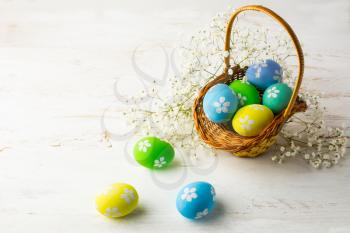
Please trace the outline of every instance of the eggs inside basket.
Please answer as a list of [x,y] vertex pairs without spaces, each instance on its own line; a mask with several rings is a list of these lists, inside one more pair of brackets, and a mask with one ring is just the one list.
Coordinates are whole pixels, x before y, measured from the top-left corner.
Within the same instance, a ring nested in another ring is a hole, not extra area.
[[273,121],[274,117],[281,113],[287,107],[292,95],[292,89],[286,84],[282,82],[283,71],[280,65],[274,61],[270,59],[261,62],[248,66],[245,77],[241,80],[235,80],[228,84],[220,83],[213,86],[206,93],[203,100],[203,109],[206,116],[209,120],[215,123],[226,123],[231,122],[233,130],[241,136],[256,136],[267,126]]

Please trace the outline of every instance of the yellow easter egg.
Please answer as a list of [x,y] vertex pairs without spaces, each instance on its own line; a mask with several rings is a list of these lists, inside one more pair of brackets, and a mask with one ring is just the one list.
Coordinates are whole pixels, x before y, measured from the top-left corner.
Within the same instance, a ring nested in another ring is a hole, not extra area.
[[264,128],[270,124],[274,117],[273,113],[270,109],[263,105],[257,104],[253,104],[245,106],[238,110],[234,117],[232,121],[232,125],[234,129],[239,135],[246,136],[255,136],[259,134]]
[[96,200],[96,207],[99,212],[104,215],[108,217],[115,218],[121,217],[127,215],[133,211],[137,207],[138,201],[138,195],[136,190],[131,185],[123,183],[115,183],[107,188],[103,193],[97,195]]

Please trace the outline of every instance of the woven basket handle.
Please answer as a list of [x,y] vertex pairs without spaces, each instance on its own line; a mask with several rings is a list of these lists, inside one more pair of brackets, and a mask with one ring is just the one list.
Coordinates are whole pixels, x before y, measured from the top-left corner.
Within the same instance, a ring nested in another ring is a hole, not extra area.
[[[285,119],[290,114],[293,107],[296,101],[303,76],[304,68],[304,58],[301,46],[299,41],[297,37],[292,29],[288,23],[273,11],[265,7],[258,5],[250,5],[248,6],[244,6],[237,9],[233,14],[230,19],[226,30],[225,47],[225,51],[230,51],[231,34],[233,23],[234,21],[241,12],[252,10],[261,12],[266,14],[270,16],[278,22],[288,33],[293,43],[296,50],[299,64],[298,71],[298,77],[293,91],[292,96],[288,105],[284,112]],[[228,56],[224,59],[226,66],[226,73],[230,65],[230,57]]]

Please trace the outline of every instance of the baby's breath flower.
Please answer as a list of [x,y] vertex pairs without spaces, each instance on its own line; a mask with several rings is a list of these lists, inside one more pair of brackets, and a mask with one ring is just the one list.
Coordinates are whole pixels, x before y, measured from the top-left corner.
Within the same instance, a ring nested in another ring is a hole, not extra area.
[[[340,158],[344,156],[346,148],[346,143],[347,139],[344,135],[344,131],[339,128],[333,128],[325,125],[324,116],[324,108],[320,106],[319,96],[310,93],[303,89],[300,95],[308,104],[308,109],[306,113],[299,113],[292,117],[285,125],[283,130],[281,130],[280,136],[285,139],[288,143],[282,145],[286,146],[286,150],[291,150],[291,156],[286,156],[283,158],[299,157],[299,156],[309,162],[310,165],[316,168],[324,167],[325,168],[331,167],[339,162]],[[297,133],[293,131],[294,127],[298,129]],[[279,161],[276,157],[274,161]],[[298,138],[294,136],[298,134]]]

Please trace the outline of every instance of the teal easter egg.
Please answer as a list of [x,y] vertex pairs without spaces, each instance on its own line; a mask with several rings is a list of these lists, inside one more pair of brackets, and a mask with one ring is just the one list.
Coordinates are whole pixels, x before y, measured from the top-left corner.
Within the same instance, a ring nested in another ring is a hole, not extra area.
[[267,107],[272,110],[272,112],[276,115],[283,111],[287,106],[289,102],[292,95],[292,90],[287,84],[283,83],[278,83],[272,85],[265,90],[263,96],[263,104]]
[[255,87],[248,82],[243,80],[236,80],[231,83],[230,83],[229,87],[235,92],[239,100],[239,107],[242,107],[246,105],[255,104],[259,104],[260,102],[260,98],[259,93]]
[[230,89],[228,85],[224,84],[216,84],[208,90],[204,97],[203,102],[203,109],[206,116],[209,120],[215,123],[221,123],[226,122],[231,120],[238,107],[238,99],[235,93]]
[[259,89],[264,90],[271,85],[280,82],[282,79],[282,69],[280,65],[274,61],[270,59],[268,59],[263,62],[254,64],[248,67],[246,74],[248,81]]
[[143,166],[156,169],[162,168],[167,166],[173,161],[175,153],[173,148],[171,144],[156,137],[144,137],[137,142],[134,146],[134,157],[137,162]]
[[194,182],[187,185],[182,188],[179,192],[177,196],[176,203],[176,207],[180,214],[189,219],[193,220],[202,218],[208,215],[213,209],[215,205],[215,191],[213,186],[206,182],[201,181],[197,182]]

